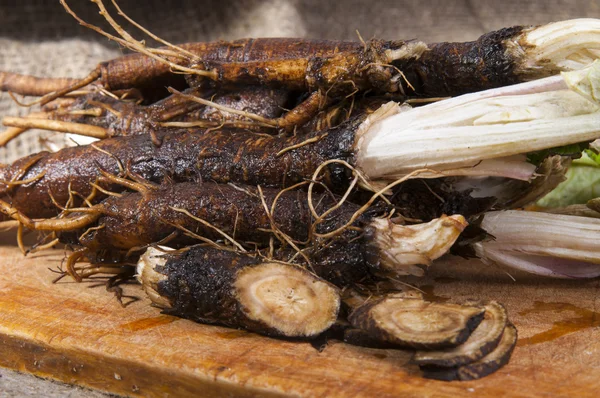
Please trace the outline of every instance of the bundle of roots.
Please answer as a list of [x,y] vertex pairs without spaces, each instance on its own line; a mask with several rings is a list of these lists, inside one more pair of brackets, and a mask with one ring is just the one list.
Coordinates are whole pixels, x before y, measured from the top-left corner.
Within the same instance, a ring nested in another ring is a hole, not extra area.
[[[68,275],[78,281],[97,275],[108,276],[111,289],[136,276],[153,303],[169,313],[205,323],[215,323],[273,336],[308,339],[327,336],[366,346],[417,350],[414,360],[430,378],[467,380],[485,376],[507,363],[516,341],[516,328],[508,322],[506,310],[498,302],[429,303],[398,279],[405,275],[422,276],[436,259],[450,251],[545,275],[568,277],[595,276],[600,259],[593,244],[577,254],[577,270],[568,272],[547,257],[573,257],[572,242],[551,253],[520,242],[502,243],[512,219],[498,211],[523,207],[559,185],[572,159],[600,135],[599,64],[593,62],[600,49],[600,20],[566,21],[539,27],[514,27],[488,33],[474,42],[429,44],[414,40],[345,42],[295,39],[247,39],[233,42],[170,44],[134,22],[112,1],[119,16],[165,47],[151,48],[127,32],[100,0],[92,0],[115,34],[83,21],[61,0],[64,8],[78,21],[135,53],[99,65],[83,79],[50,79],[0,72],[1,90],[39,98],[28,105],[41,104],[41,110],[24,117],[4,117],[0,146],[33,128],[91,137],[94,143],[34,154],[0,167],[0,228],[17,228],[19,245],[25,254],[63,244],[73,249],[59,278]],[[41,239],[28,249],[22,241],[26,231],[39,231]],[[546,216],[531,216],[532,222],[547,222]],[[597,221],[585,220],[586,228],[598,228]],[[564,218],[576,230],[580,222]]]

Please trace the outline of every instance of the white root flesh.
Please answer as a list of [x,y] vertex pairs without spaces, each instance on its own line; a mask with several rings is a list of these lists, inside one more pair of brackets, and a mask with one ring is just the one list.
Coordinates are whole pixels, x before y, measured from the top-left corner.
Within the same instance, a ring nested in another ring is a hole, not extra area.
[[158,307],[166,309],[171,308],[171,304],[169,300],[158,293],[158,283],[166,279],[166,276],[156,271],[155,268],[162,266],[166,263],[165,252],[175,250],[164,246],[160,246],[160,250],[152,247],[148,248],[144,254],[140,258],[137,264],[136,271],[136,277],[142,285],[144,290],[153,303]]
[[416,264],[429,266],[433,261],[446,253],[454,243],[460,234],[468,224],[464,217],[460,215],[443,216],[426,223],[411,225],[398,225],[387,219],[374,219],[369,226],[373,230],[372,240],[378,251],[384,271],[399,275],[415,275],[420,276],[424,275],[425,270]]
[[238,274],[235,284],[235,292],[239,301],[244,307],[244,311],[249,318],[266,324],[287,336],[314,336],[328,329],[336,321],[341,301],[337,289],[328,283],[320,280],[304,270],[285,264],[272,262],[241,270]]
[[541,68],[553,68],[557,71],[569,71],[582,69],[600,57],[600,19],[576,19],[561,21],[544,25],[526,30],[522,35],[506,43],[509,52],[523,61],[517,71],[531,75],[533,79]]

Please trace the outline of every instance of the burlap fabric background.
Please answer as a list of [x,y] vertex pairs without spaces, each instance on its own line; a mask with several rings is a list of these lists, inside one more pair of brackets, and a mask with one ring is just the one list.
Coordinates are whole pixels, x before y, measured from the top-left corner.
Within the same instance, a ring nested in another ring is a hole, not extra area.
[[[160,36],[172,42],[200,41],[246,37],[289,36],[341,39],[355,39],[357,29],[364,38],[375,37],[392,39],[417,38],[427,41],[455,41],[472,40],[485,32],[507,26],[523,24],[540,24],[562,19],[585,17],[600,17],[600,1],[580,0],[527,1],[521,0],[431,0],[402,1],[398,0],[338,0],[334,2],[314,0],[226,0],[216,1],[172,0],[119,0],[123,10],[136,20]],[[57,0],[0,0],[0,70],[44,76],[83,77],[99,62],[119,56],[122,52],[118,45],[80,26],[64,12]],[[4,377],[0,379],[0,396],[90,396],[88,392],[61,389],[55,385],[2,370]],[[41,146],[36,132],[32,132],[0,151],[0,162],[7,162],[29,152],[40,150]],[[79,15],[88,21],[102,23],[94,5],[85,0],[70,0],[70,4]],[[1,94],[0,99],[0,116],[25,114],[31,110],[16,106],[7,94]]]

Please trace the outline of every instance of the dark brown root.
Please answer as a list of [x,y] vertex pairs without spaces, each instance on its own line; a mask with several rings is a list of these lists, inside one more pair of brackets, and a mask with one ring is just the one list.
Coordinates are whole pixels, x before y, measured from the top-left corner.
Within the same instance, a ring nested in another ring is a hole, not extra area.
[[340,297],[336,288],[299,267],[281,262],[263,262],[260,258],[209,248],[194,247],[180,255],[171,255],[151,249],[143,256],[138,266],[138,276],[149,296],[155,304],[167,309],[169,313],[206,323],[220,323],[228,326],[243,327],[249,330],[269,335],[310,338],[319,335],[335,323],[340,306]]
[[261,125],[276,128],[278,127],[276,120],[266,118],[252,113],[222,105],[212,101],[199,97],[191,95],[185,94],[171,87],[167,90],[172,94],[180,96],[185,99],[229,113],[247,118],[256,122],[260,123]]

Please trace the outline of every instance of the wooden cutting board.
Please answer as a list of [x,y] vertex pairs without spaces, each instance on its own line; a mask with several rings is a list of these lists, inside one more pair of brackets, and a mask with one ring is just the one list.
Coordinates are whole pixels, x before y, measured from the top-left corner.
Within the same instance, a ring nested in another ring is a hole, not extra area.
[[476,261],[448,260],[436,264],[428,278],[410,280],[434,299],[494,299],[504,303],[520,334],[519,343],[509,364],[494,375],[472,382],[442,382],[423,379],[417,367],[409,363],[410,352],[358,348],[334,340],[320,353],[308,343],[275,340],[240,331],[198,324],[164,315],[151,306],[138,285],[127,286],[126,293],[142,298],[123,309],[103,286],[93,287],[88,283],[63,282],[52,285],[53,274],[47,269],[58,267],[65,256],[61,250],[51,251],[24,258],[16,248],[0,244],[0,366],[122,395],[153,397],[178,396],[277,396],[282,395],[316,397],[351,396],[402,397],[419,396],[462,396],[483,397],[514,396],[597,396],[600,389],[600,347],[599,280],[573,281],[543,280],[521,274],[512,274],[518,279],[514,282],[502,271]]

